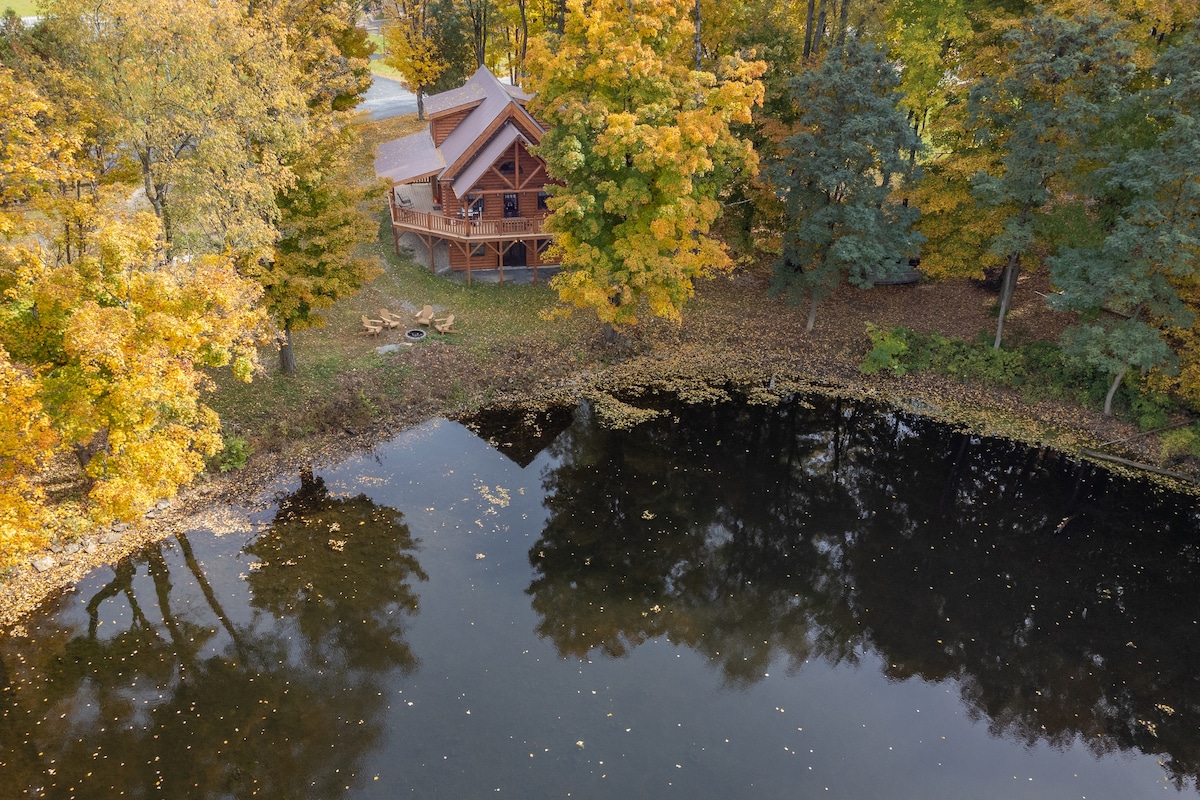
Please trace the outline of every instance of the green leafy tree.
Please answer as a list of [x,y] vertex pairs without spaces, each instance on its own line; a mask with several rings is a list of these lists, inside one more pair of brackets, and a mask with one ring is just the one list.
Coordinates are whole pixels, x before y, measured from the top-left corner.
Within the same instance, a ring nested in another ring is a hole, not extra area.
[[636,323],[641,301],[646,300],[651,314],[676,320],[693,290],[693,280],[731,268],[732,262],[723,245],[708,234],[720,211],[719,194],[736,171],[756,171],[757,160],[750,145],[732,134],[730,124],[750,122],[751,108],[762,101],[761,63],[725,58],[718,75],[691,70],[693,38],[692,3],[684,0],[570,0],[565,33],[555,44],[543,39],[531,59],[536,114],[550,126],[538,149],[555,181],[547,227],[556,233],[554,250],[564,267],[552,282],[562,301],[574,307],[593,309],[602,321],[615,325]]
[[263,305],[281,327],[280,368],[286,374],[295,374],[296,366],[291,334],[294,330],[324,326],[325,319],[319,312],[331,308],[337,299],[351,295],[380,272],[377,259],[357,254],[360,243],[370,240],[378,225],[362,208],[376,193],[374,185],[355,186],[348,163],[348,149],[357,133],[352,129],[345,129],[314,147],[308,158],[296,167],[298,176],[295,187],[280,195],[280,237],[275,246],[274,256],[244,269],[264,287]]
[[1195,316],[1180,290],[1194,287],[1200,265],[1200,184],[1194,168],[1200,161],[1200,44],[1194,39],[1167,49],[1153,70],[1157,85],[1146,91],[1141,117],[1156,128],[1151,143],[1135,147],[1095,174],[1107,194],[1121,198],[1121,209],[1100,245],[1093,247],[1065,248],[1049,261],[1053,283],[1060,292],[1051,299],[1055,307],[1083,313],[1085,321],[1064,333],[1064,350],[1113,376],[1103,411],[1111,416],[1114,395],[1129,370],[1171,369],[1178,360],[1164,334],[1169,330],[1189,328]]
[[797,298],[807,296],[810,301],[806,330],[813,329],[819,303],[845,280],[862,287],[871,287],[873,280],[906,269],[908,258],[916,255],[923,238],[911,229],[919,211],[895,196],[918,172],[910,154],[921,146],[898,104],[899,72],[878,46],[851,38],[829,53],[819,67],[796,77],[792,82],[793,98],[799,110],[799,130],[783,142],[784,153],[770,172],[787,211],[782,256],[776,267],[776,289]]
[[1005,260],[994,348],[1001,347],[1006,317],[1018,279],[1022,258],[1035,243],[1038,218],[1055,194],[1070,190],[1078,183],[1077,169],[1092,143],[1095,133],[1117,113],[1125,82],[1132,71],[1132,49],[1122,35],[1124,23],[1094,14],[1068,19],[1044,11],[1022,21],[1006,36],[1012,48],[1004,60],[1013,66],[1001,76],[982,80],[971,89],[971,107],[978,135],[983,141],[999,138],[1004,155],[991,170],[977,174],[974,184],[977,195],[987,205],[1009,207],[1002,231],[991,241],[990,252]]

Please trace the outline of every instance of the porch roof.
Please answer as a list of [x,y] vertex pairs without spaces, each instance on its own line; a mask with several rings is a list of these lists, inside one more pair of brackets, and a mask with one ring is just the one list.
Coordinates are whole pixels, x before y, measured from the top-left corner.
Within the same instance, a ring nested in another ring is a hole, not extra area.
[[403,183],[440,173],[446,165],[440,149],[435,146],[429,128],[420,132],[381,144],[377,147],[375,166],[377,174],[396,183]]

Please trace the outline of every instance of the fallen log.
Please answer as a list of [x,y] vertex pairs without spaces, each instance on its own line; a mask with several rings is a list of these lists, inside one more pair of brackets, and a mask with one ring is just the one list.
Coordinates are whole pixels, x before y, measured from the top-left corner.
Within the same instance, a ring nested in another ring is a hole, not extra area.
[[1093,450],[1084,448],[1080,451],[1083,456],[1116,463],[1133,468],[1172,478],[1189,483],[1196,483],[1196,479],[1192,476],[1174,471]]

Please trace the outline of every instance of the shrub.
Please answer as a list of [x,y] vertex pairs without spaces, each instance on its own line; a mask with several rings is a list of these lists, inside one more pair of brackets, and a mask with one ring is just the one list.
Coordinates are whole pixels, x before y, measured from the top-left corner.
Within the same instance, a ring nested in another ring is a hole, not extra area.
[[860,366],[860,371],[864,374],[875,374],[885,369],[898,376],[906,374],[908,370],[903,358],[908,350],[908,338],[911,333],[908,329],[897,327],[887,330],[867,322],[866,329],[873,346]]
[[224,448],[219,456],[218,467],[221,472],[226,472],[236,469],[240,469],[245,466],[252,452],[251,448],[246,439],[238,436],[226,436],[224,440]]
[[1167,460],[1182,456],[1190,456],[1200,458],[1200,423],[1196,423],[1188,427],[1175,429],[1164,433],[1160,436],[1161,450],[1160,456],[1163,460]]

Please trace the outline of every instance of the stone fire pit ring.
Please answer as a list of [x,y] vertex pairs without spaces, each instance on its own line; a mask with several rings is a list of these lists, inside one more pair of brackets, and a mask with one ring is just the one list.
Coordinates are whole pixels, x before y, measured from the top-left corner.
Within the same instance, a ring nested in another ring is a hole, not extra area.
[[411,329],[405,332],[405,337],[408,341],[415,342],[421,341],[427,336],[427,332],[421,329]]

